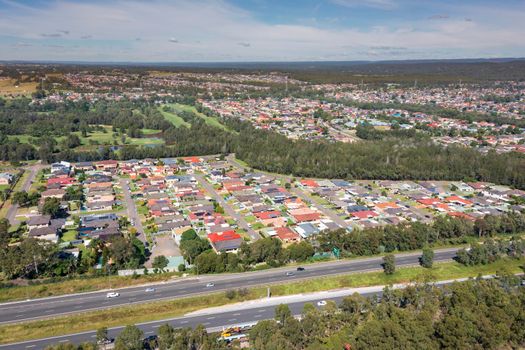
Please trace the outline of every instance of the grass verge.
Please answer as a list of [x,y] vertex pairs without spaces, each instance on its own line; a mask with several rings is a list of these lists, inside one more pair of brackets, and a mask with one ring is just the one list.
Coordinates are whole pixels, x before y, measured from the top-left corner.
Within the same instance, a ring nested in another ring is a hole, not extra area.
[[0,302],[39,298],[76,293],[89,292],[99,290],[107,289],[110,283],[112,288],[121,288],[130,286],[163,281],[167,281],[178,275],[175,273],[169,273],[165,274],[156,274],[142,275],[135,277],[128,276],[124,277],[111,275],[108,282],[108,277],[76,278],[62,281],[22,286],[0,288]]
[[[241,298],[238,294],[234,299],[228,299],[224,293],[220,292],[209,295],[121,307],[66,316],[43,320],[0,326],[0,343],[9,343],[92,330],[102,327],[109,327],[172,318],[205,308],[219,306],[231,303],[261,298],[266,295],[266,287],[250,288],[247,294]],[[273,296],[286,295],[327,290],[346,287],[359,287],[417,281],[440,280],[469,277],[475,277],[479,275],[493,274],[503,270],[508,273],[515,273],[522,272],[525,259],[503,259],[491,264],[479,266],[463,266],[455,262],[436,264],[431,270],[418,267],[401,268],[393,275],[387,276],[382,272],[374,272],[321,278],[297,282],[271,286],[271,292]]]

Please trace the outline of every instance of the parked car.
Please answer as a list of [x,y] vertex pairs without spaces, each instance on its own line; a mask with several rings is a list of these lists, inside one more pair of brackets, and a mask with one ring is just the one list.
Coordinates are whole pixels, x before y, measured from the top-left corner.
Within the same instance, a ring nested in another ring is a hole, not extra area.
[[206,285],[207,288],[214,287],[214,283],[212,282],[208,283]]
[[319,306],[326,306],[327,304],[328,303],[324,300],[320,300],[322,301],[318,301],[317,304]]
[[155,288],[153,288],[149,287],[151,288],[147,288],[146,287],[145,292],[155,292]]
[[106,296],[108,298],[115,298],[120,296],[121,295],[117,292],[108,292]]

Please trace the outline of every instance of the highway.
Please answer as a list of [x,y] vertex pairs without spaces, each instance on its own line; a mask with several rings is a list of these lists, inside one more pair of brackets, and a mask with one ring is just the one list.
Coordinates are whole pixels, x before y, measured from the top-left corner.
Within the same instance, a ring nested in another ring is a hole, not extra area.
[[[76,314],[84,311],[109,308],[118,306],[200,295],[214,292],[247,287],[269,285],[327,276],[372,271],[382,269],[382,257],[374,257],[351,260],[342,260],[304,265],[305,271],[296,271],[296,267],[287,267],[254,272],[214,275],[202,275],[197,277],[177,280],[148,286],[155,288],[155,292],[145,292],[145,286],[123,288],[114,290],[120,293],[120,297],[114,298],[106,298],[107,291],[100,291],[45,298],[0,304],[0,323],[4,324],[52,317],[72,313]],[[396,266],[402,266],[419,265],[420,252],[399,254],[396,255]],[[441,262],[450,261],[456,254],[457,248],[435,250],[434,262]],[[214,287],[205,287],[208,282],[214,282]],[[293,276],[287,276],[285,272],[293,272]]]
[[[267,305],[260,303],[252,308],[239,310],[228,310],[190,316],[179,317],[167,320],[155,321],[136,325],[144,332],[145,337],[152,335],[157,333],[159,327],[167,323],[171,324],[174,328],[194,327],[201,324],[209,331],[218,331],[225,327],[255,322],[267,319],[273,319],[275,316],[275,305]],[[0,345],[0,349],[18,350],[37,349],[43,349],[47,346],[55,344],[70,343],[77,344],[85,342],[96,342],[96,330],[86,332],[74,334],[27,341],[13,344]],[[306,302],[310,302],[316,305],[319,300],[327,300],[339,302],[345,297],[328,298],[324,297],[313,298],[308,301],[304,301],[287,303],[291,311],[294,316],[300,315]],[[108,330],[109,338],[115,338],[124,327],[115,327]],[[373,291],[371,292],[359,293],[365,296],[381,295],[381,291]]]
[[[331,301],[338,303],[347,296],[358,293],[366,297],[381,296],[384,286],[375,286],[373,287],[343,289],[331,291],[263,299],[202,310],[179,317],[143,323],[137,325],[143,332],[145,337],[156,334],[160,326],[167,323],[176,328],[194,327],[201,324],[210,332],[215,332],[231,326],[252,325],[262,320],[275,318],[275,306],[282,304],[287,304],[291,311],[292,315],[297,316],[301,315],[305,304],[310,303],[316,307],[321,308],[317,303],[322,300]],[[5,349],[13,350],[42,349],[53,344],[93,342],[96,340],[96,330],[85,332],[26,341],[22,342],[0,345],[0,350]],[[107,329],[110,338],[116,338],[124,327],[120,326]],[[458,281],[464,281],[468,278],[460,278],[460,279],[436,282],[435,285],[439,287]],[[405,288],[407,285],[393,285],[393,289]],[[492,278],[495,276],[489,275],[482,278]]]

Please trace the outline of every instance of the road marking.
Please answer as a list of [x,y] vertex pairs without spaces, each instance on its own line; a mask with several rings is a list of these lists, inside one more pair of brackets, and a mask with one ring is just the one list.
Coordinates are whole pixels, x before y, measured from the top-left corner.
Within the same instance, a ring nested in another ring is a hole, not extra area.
[[211,320],[216,318],[214,316],[213,315],[212,317],[208,317],[207,320]]
[[180,321],[181,325],[182,324],[188,323],[188,321]]
[[37,345],[30,345],[26,346],[26,348],[32,348],[36,346]]
[[236,316],[240,316],[242,314],[238,313],[235,313],[232,315]]
[[210,322],[206,322],[201,324],[205,326],[210,324]]
[[252,317],[257,318],[263,317],[260,315],[255,315]]
[[25,315],[19,314],[21,315],[17,315],[14,317],[19,318],[17,317],[22,317]]
[[96,338],[96,335],[92,335],[91,338]]
[[264,312],[267,310],[265,309],[261,309],[256,312],[260,313]]
[[54,309],[49,309],[51,310],[47,310],[44,312],[54,312]]
[[62,343],[67,342],[70,340],[68,339],[63,339],[65,340],[60,340],[59,343]]
[[234,318],[232,319],[227,320],[230,322],[232,321],[236,321],[238,319]]
[[158,328],[161,326],[159,325],[153,325],[152,328]]
[[147,331],[149,332],[145,332],[145,334],[152,334],[155,332],[153,331]]

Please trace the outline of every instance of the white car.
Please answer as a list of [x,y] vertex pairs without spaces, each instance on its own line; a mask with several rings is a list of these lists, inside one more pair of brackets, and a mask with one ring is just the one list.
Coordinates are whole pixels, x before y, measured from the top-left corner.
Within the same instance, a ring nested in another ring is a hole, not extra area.
[[145,292],[155,292],[155,288],[147,288],[146,287]]
[[121,295],[117,292],[111,292],[107,293],[106,297],[109,298],[115,298],[120,296]]
[[214,283],[212,282],[208,283],[206,285],[207,288],[214,287]]
[[317,304],[319,306],[326,306],[327,304],[328,303],[324,300],[320,300],[322,301],[318,301]]

